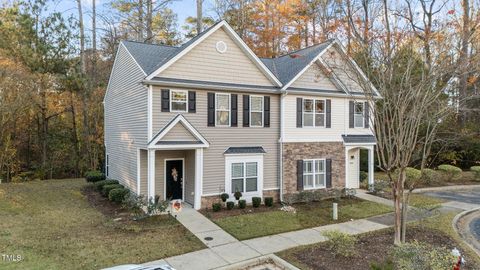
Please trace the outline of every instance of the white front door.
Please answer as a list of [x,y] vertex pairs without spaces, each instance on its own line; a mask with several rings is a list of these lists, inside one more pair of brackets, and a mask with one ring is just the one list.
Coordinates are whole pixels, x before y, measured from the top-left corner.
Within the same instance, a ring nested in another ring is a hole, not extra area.
[[355,148],[348,151],[348,157],[347,155],[348,165],[347,180],[346,187],[349,188],[359,188],[359,173],[360,165],[359,167],[360,157],[360,153],[359,148]]

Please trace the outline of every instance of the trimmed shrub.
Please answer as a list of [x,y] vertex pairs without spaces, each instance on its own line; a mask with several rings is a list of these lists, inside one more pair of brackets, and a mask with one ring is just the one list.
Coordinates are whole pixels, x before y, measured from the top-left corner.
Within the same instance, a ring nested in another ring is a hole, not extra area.
[[87,171],[85,174],[85,178],[87,182],[96,182],[101,181],[106,179],[105,174],[99,171]]
[[234,194],[235,199],[238,200],[242,197],[242,193],[240,191],[236,191]]
[[220,196],[222,201],[225,202],[227,202],[225,201],[229,198],[229,194],[225,193],[222,193]]
[[357,237],[335,230],[333,231],[326,231],[322,234],[327,238],[326,244],[329,250],[336,256],[351,257],[356,254],[356,250],[355,245],[357,241]]
[[110,191],[108,195],[109,200],[113,202],[120,203],[124,201],[126,196],[130,192],[129,189],[123,188],[117,188],[110,190]]
[[244,199],[240,200],[239,199],[238,204],[240,209],[245,209],[246,207],[246,200],[242,200]]
[[109,185],[104,185],[102,189],[102,195],[106,197],[108,197],[110,191],[116,188],[124,188],[123,185],[117,184],[111,184]]
[[109,179],[108,180],[104,180],[96,182],[93,184],[95,189],[100,192],[102,191],[104,185],[119,184],[119,181],[115,180]]
[[226,206],[228,210],[232,210],[233,209],[235,204],[234,203],[233,201],[228,201],[226,204]]
[[265,205],[269,207],[272,207],[273,205],[273,197],[265,197],[264,200]]
[[447,178],[447,181],[456,179],[457,177],[461,175],[462,171],[461,169],[455,166],[446,164],[443,164],[438,166],[438,170],[442,171]]
[[405,270],[416,269],[452,269],[458,258],[452,254],[447,248],[441,247],[436,247],[415,241],[414,242],[402,244],[402,245],[394,248],[393,255],[393,260],[396,266],[395,269]]
[[258,208],[260,206],[261,202],[261,198],[259,197],[253,197],[252,200],[252,205],[254,208]]
[[428,185],[429,185],[437,181],[438,181],[438,176],[436,171],[432,169],[426,168],[421,171],[422,176],[422,182],[423,182]]
[[479,180],[480,180],[480,166],[473,166],[469,169],[474,173],[476,179]]
[[219,212],[221,209],[221,204],[219,203],[214,203],[213,202],[212,207],[213,212]]
[[359,174],[360,182],[365,182],[363,181],[367,180],[368,176],[368,172],[362,171],[360,171],[360,176]]
[[416,181],[420,180],[420,179],[422,175],[421,171],[415,168],[410,167],[406,167],[408,168],[405,168],[405,175],[408,181]]

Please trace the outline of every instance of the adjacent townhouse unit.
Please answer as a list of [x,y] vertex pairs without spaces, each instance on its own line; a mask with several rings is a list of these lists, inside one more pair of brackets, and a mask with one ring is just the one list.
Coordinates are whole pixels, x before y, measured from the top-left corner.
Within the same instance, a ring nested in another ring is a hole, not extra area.
[[108,178],[116,179],[133,191],[151,197],[158,195],[162,199],[179,199],[198,209],[209,206],[223,192],[232,194],[239,190],[248,202],[253,197],[273,196],[278,200],[285,194],[308,190],[335,188],[359,188],[360,148],[368,151],[368,182],[373,184],[373,160],[375,140],[372,130],[373,125],[371,96],[381,98],[372,85],[366,94],[368,82],[357,66],[346,54],[338,41],[332,40],[273,59],[258,58],[225,21],[220,21],[181,46],[177,47],[122,41],[119,46],[104,101],[105,123],[106,172]]

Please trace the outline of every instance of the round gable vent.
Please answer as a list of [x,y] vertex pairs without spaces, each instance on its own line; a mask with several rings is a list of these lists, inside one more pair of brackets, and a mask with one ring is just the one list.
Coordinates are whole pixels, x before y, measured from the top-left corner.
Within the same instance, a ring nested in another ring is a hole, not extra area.
[[218,52],[223,54],[224,53],[227,51],[227,44],[223,41],[218,41],[216,44],[216,49]]

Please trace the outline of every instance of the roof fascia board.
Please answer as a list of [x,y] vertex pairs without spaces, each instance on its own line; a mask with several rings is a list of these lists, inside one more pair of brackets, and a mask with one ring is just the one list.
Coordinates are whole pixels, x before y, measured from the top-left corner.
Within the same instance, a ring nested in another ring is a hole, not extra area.
[[156,70],[146,77],[146,80],[150,80],[159,74],[174,63],[175,62],[190,51],[200,43],[207,38],[214,32],[227,23],[224,21],[222,21],[219,23],[208,31],[208,32],[204,34],[199,38],[191,44],[185,48],[166,63],[164,64]]
[[[340,94],[335,93],[321,92],[313,90],[309,91],[310,90],[288,90],[288,89],[281,93],[293,94],[297,94],[311,96],[317,96],[336,97],[343,97],[341,98],[350,97],[356,97],[361,98],[366,96],[363,93],[359,94],[355,93],[347,94],[344,93]],[[376,99],[380,99],[380,97],[375,96],[372,98]]]
[[311,65],[317,61],[324,53],[326,51],[332,46],[334,42],[332,42],[325,48],[307,65],[293,78],[287,83],[282,87],[282,90],[286,90],[287,88],[291,86],[292,83],[296,81],[299,77],[305,73]]
[[[154,137],[154,139],[148,144],[148,148],[155,148],[157,147],[156,143],[157,143],[176,125],[181,122],[189,132],[191,132],[198,140],[202,142],[202,144],[196,146],[201,147],[209,147],[209,143],[184,117],[184,116],[180,114],[178,115],[177,115],[174,121],[170,122],[168,126],[161,131],[161,133]],[[170,145],[162,145],[166,147]]]
[[227,30],[227,34],[229,34],[233,38],[237,45],[238,45],[246,52],[248,57],[255,63],[257,67],[259,67],[262,72],[273,82],[278,86],[281,87],[282,85],[280,81],[277,78],[265,65],[257,56],[246,44],[231,27],[228,23],[225,23],[224,26]]
[[261,89],[245,87],[227,86],[216,85],[204,84],[193,83],[183,82],[168,82],[162,81],[144,80],[143,83],[149,85],[161,86],[182,87],[186,88],[193,87],[197,89],[216,90],[225,90],[236,91],[240,92],[244,91],[260,93],[264,93],[279,94],[279,90]]

